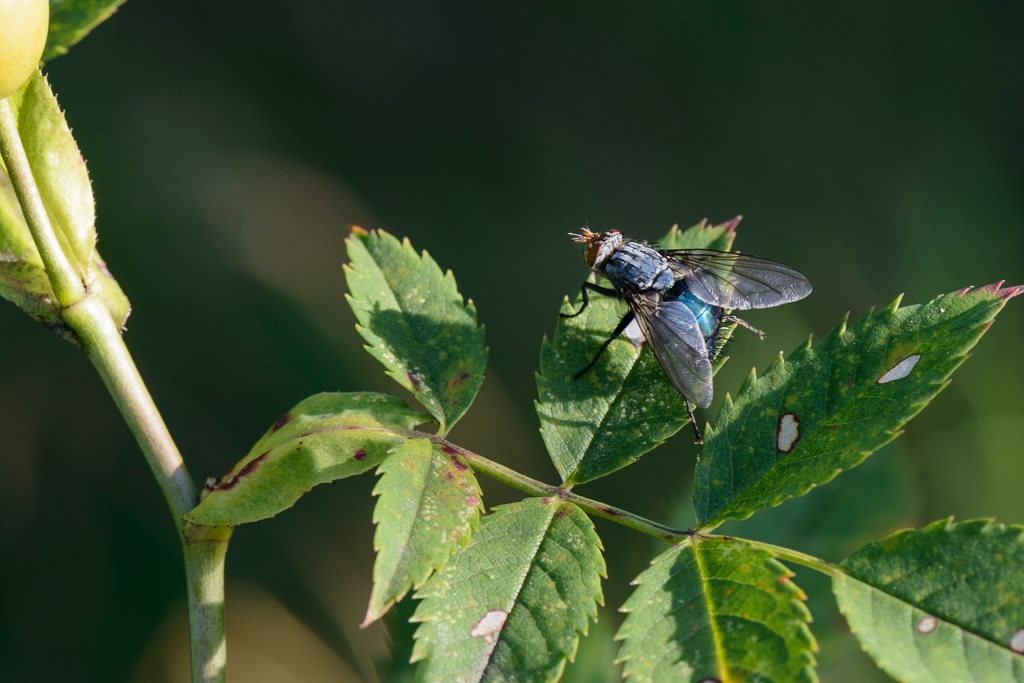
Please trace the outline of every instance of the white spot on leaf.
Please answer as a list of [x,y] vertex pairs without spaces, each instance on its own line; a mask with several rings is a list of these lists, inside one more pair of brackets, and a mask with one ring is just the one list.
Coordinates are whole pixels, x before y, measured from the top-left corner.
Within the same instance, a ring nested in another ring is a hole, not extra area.
[[916,627],[918,632],[922,634],[928,634],[935,630],[938,624],[938,620],[932,616],[926,616],[919,621]]
[[786,413],[780,417],[777,429],[777,449],[783,453],[789,453],[800,439],[799,427],[800,421],[794,413]]
[[900,361],[880,377],[877,381],[878,385],[906,378],[909,375],[921,358],[921,354],[913,354]]
[[470,637],[483,637],[488,644],[494,644],[508,616],[508,612],[500,609],[495,609],[487,612],[472,628],[470,632]]
[[1009,644],[1010,649],[1018,653],[1024,654],[1024,628],[1019,628],[1011,638]]

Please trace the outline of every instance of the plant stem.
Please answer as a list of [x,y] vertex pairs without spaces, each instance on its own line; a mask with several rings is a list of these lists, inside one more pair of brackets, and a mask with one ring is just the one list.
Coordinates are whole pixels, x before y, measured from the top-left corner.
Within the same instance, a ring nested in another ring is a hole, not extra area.
[[86,352],[105,384],[141,448],[172,513],[177,530],[182,533],[182,516],[198,504],[198,493],[168,430],[143,381],[110,315],[98,298],[88,295],[64,311],[64,319],[79,336]]
[[51,224],[20,137],[15,116],[8,98],[0,101],[0,151],[54,294],[61,306],[64,320],[76,334],[140,446],[167,503],[183,546],[188,594],[193,683],[224,683],[226,679],[223,599],[224,595],[223,570],[230,528],[202,528],[186,533],[182,517],[198,503],[198,493],[173,440],[139,373],[114,321],[100,299],[88,292],[82,277],[71,264]]
[[20,137],[15,116],[8,98],[0,99],[0,151],[26,221],[45,267],[52,288],[60,306],[68,306],[85,296],[86,290],[81,277],[68,259],[53,229],[34,178],[30,164]]
[[433,441],[458,451],[472,464],[474,470],[481,472],[516,489],[538,496],[557,496],[575,504],[588,513],[610,520],[671,543],[677,543],[693,535],[692,531],[675,529],[652,521],[643,517],[607,504],[578,495],[564,488],[549,485],[526,476],[473,452],[450,443],[446,439],[432,435],[413,433],[417,436],[429,438]]
[[769,551],[779,559],[798,564],[815,570],[830,576],[836,576],[846,574],[839,566],[827,561],[810,555],[786,548],[748,539],[743,539],[752,545]]
[[224,565],[228,545],[226,539],[183,543],[187,578],[192,672],[192,683],[226,683],[226,649],[224,619]]

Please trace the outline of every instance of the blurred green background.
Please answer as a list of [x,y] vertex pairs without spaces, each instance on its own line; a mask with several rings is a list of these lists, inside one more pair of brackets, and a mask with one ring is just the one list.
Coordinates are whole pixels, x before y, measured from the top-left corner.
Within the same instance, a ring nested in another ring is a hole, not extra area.
[[[454,441],[551,483],[557,477],[543,450],[533,405],[540,339],[552,332],[561,298],[576,291],[587,270],[565,233],[585,225],[655,239],[672,226],[744,215],[736,248],[792,264],[812,279],[815,294],[800,303],[747,316],[768,340],[739,331],[716,383],[718,399],[778,353],[905,293],[908,305],[969,285],[1024,282],[1024,9],[1019,3],[506,3],[290,0],[130,2],[47,71],[89,166],[96,196],[101,251],[134,305],[125,337],[196,479],[226,472],[275,419],[305,396],[322,390],[398,390],[363,350],[344,297],[343,240],[352,222],[406,236],[456,275],[462,293],[476,302],[491,351],[489,376],[477,403],[451,435]],[[0,681],[184,681],[188,674],[182,560],[167,509],[126,427],[85,358],[7,303],[0,308]],[[941,396],[911,423],[896,444],[821,489],[730,528],[836,559],[891,530],[952,515],[1023,523],[1024,307],[1014,300]],[[373,561],[371,475],[318,488],[286,514],[236,531],[228,558],[229,671],[235,681],[376,680],[375,662],[404,647],[379,625],[360,631]],[[625,470],[579,491],[659,520],[685,523],[696,450],[685,432]],[[583,646],[573,682],[611,680],[609,638],[632,579],[661,547],[636,533],[597,519],[609,567],[603,621]],[[851,641],[830,604],[827,583],[801,573],[797,580],[810,594],[824,682],[885,680]],[[488,505],[516,500],[518,493],[484,479]],[[383,666],[384,679],[402,679],[407,669]]]

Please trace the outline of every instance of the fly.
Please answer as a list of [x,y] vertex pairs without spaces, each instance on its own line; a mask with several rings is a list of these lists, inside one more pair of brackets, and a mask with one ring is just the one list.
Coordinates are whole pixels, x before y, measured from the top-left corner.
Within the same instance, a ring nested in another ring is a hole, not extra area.
[[567,318],[578,316],[589,304],[588,291],[619,299],[628,304],[628,310],[588,365],[574,376],[578,379],[591,369],[611,342],[635,323],[671,382],[684,398],[697,444],[703,443],[692,412],[692,405],[708,408],[713,399],[712,363],[721,351],[720,332],[723,321],[735,322],[748,328],[763,338],[764,333],[725,311],[767,308],[802,299],[813,290],[809,281],[795,269],[772,260],[738,253],[704,249],[655,250],[642,241],[627,240],[617,230],[595,233],[584,228],[581,235],[571,233],[574,242],[585,244],[584,258],[590,269],[611,281],[611,289],[585,281],[581,288],[583,304],[577,313],[561,315]]

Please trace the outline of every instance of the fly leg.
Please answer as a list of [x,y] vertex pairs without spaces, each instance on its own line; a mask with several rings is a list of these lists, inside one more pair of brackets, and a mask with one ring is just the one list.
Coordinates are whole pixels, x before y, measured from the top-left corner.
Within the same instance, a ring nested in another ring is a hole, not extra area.
[[619,322],[609,338],[602,344],[595,356],[587,366],[573,376],[574,380],[578,380],[588,372],[597,362],[600,356],[610,344],[613,341],[623,332],[634,319],[634,313],[630,309]]
[[699,430],[696,424],[696,422],[689,400],[684,398],[685,405],[691,422],[695,438],[694,445],[703,445],[703,440]]
[[580,309],[575,314],[560,314],[560,318],[572,318],[581,314],[588,305],[589,301],[587,291],[588,289],[605,296],[619,298],[618,292],[611,288],[602,287],[590,282],[584,282],[581,287],[581,294],[583,299],[583,303]]
[[738,324],[748,329],[758,335],[762,341],[765,337],[765,333],[757,328],[754,327],[745,321],[738,317],[730,315],[726,315],[721,319]]

